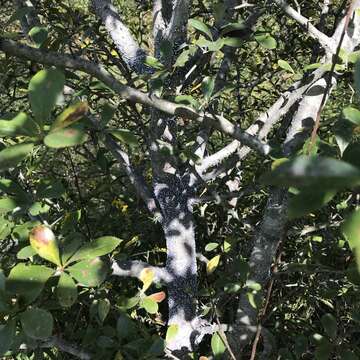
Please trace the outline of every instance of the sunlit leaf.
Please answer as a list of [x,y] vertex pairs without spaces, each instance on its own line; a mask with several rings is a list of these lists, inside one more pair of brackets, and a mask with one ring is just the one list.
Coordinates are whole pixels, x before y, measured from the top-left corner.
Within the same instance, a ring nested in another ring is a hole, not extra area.
[[267,49],[274,49],[277,47],[277,43],[275,39],[269,34],[261,34],[259,35],[255,35],[255,38],[258,43],[263,47]]
[[34,227],[30,233],[30,243],[33,248],[39,256],[59,266],[61,265],[59,250],[58,244],[56,238],[54,234],[50,228],[42,225]]
[[226,348],[224,343],[220,336],[216,331],[212,336],[211,341],[211,348],[213,353],[215,357],[215,359],[220,359],[225,352]]
[[212,258],[212,260],[211,258],[207,264],[206,269],[208,275],[212,274],[214,272],[218,265],[220,260],[220,255],[217,255]]
[[134,133],[129,130],[125,129],[116,129],[112,130],[109,130],[107,131],[117,139],[126,144],[132,147],[134,147],[138,146],[138,141],[136,135],[132,134]]
[[75,278],[81,285],[89,287],[95,287],[100,285],[105,279],[107,275],[108,269],[104,262],[99,258],[94,259],[81,261],[67,268],[67,270],[71,276]]
[[71,262],[81,260],[89,260],[101,256],[105,255],[113,251],[123,240],[116,237],[110,236],[104,236],[87,243],[78,249],[75,254],[71,258]]
[[143,307],[149,314],[153,314],[157,313],[158,309],[158,305],[157,302],[152,299],[148,297],[145,297],[140,303],[141,307]]
[[87,139],[87,135],[83,128],[80,124],[75,124],[65,128],[54,131],[45,136],[44,141],[45,145],[51,148],[61,148],[75,146],[83,144]]
[[278,63],[279,67],[294,74],[295,73],[293,69],[292,68],[289,63],[284,60],[280,60],[282,59],[278,60]]
[[179,329],[179,325],[177,324],[170,324],[172,325],[168,326],[166,334],[166,341],[168,342],[175,338],[178,333]]
[[139,278],[143,283],[142,291],[144,291],[144,292],[149,288],[152,283],[155,276],[154,271],[150,268],[144,268],[141,272]]
[[343,117],[350,121],[356,125],[360,125],[360,111],[350,106],[343,109]]
[[343,231],[344,235],[345,235],[350,247],[353,251],[355,255],[357,264],[357,267],[360,274],[360,210],[355,210],[352,214],[346,221],[344,225],[343,226]]
[[209,27],[201,21],[199,20],[193,19],[189,19],[188,24],[205,35],[210,39],[212,40],[213,39],[211,31]]
[[159,292],[149,295],[147,297],[158,303],[162,302],[166,297],[166,295],[164,291]]
[[25,112],[21,112],[16,115],[12,115],[10,114],[0,119],[0,136],[5,136],[14,137],[23,135],[24,136],[38,136],[40,132],[40,128],[38,124],[29,116]]

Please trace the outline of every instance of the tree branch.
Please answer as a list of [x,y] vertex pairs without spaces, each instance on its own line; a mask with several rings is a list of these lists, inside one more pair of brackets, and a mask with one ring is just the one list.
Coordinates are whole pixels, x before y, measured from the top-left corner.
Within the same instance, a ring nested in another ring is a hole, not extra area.
[[173,277],[168,271],[165,267],[152,266],[144,262],[140,261],[115,261],[114,259],[111,266],[112,270],[112,275],[116,276],[125,277],[134,277],[140,279],[141,272],[145,269],[151,269],[154,274],[154,281],[166,284],[172,281]]
[[328,54],[334,54],[336,51],[336,45],[331,38],[326,35],[320,31],[313,25],[311,24],[310,20],[303,16],[297,11],[289,5],[286,1],[282,0],[273,0],[278,6],[282,8],[287,15],[305,28],[310,36],[314,39],[318,41]]
[[92,0],[92,4],[95,12],[102,21],[107,31],[120,53],[124,61],[128,66],[132,70],[139,74],[150,73],[154,71],[144,63],[146,58],[146,52],[141,48],[133,37],[129,29],[122,21],[115,7],[111,4],[111,0]]
[[5,53],[45,64],[68,68],[82,71],[97,78],[122,97],[127,100],[149,106],[168,114],[194,120],[200,123],[206,123],[212,126],[216,129],[240,141],[244,144],[264,155],[270,154],[271,147],[250,134],[241,131],[239,127],[234,125],[224,117],[207,113],[200,113],[189,107],[179,104],[174,103],[140,91],[120,83],[102,66],[80,58],[74,58],[70,56],[51,52],[47,52],[23,45],[17,43],[11,40],[0,39],[0,50],[4,51]]

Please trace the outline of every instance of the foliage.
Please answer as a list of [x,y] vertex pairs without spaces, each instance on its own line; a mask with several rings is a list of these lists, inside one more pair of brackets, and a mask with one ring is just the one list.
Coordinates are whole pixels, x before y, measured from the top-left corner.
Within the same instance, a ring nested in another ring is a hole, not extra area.
[[[98,359],[162,359],[167,342],[178,334],[177,324],[167,325],[166,288],[156,281],[156,275],[151,268],[145,268],[137,278],[111,276],[111,261],[140,260],[158,266],[166,265],[166,244],[160,225],[149,212],[106,143],[108,134],[125,151],[150,184],[153,180],[148,138],[151,112],[148,107],[123,100],[102,82],[81,72],[45,66],[0,53],[0,356],[11,359],[72,358],[56,346],[41,346],[55,334],[88,351]],[[195,203],[197,251],[206,256],[205,263],[199,262],[198,302],[202,316],[226,323],[233,322],[240,293],[246,293],[253,308],[262,309],[264,302],[261,285],[248,280],[252,240],[261,220],[266,200],[272,186],[289,188],[288,236],[282,241],[267,314],[262,319],[262,324],[270,333],[276,349],[273,359],[358,359],[360,355],[359,325],[360,321],[360,226],[358,189],[360,180],[359,143],[359,94],[349,91],[360,77],[360,66],[356,61],[340,61],[338,85],[321,114],[321,124],[315,144],[308,142],[288,158],[275,154],[286,135],[282,125],[275,126],[270,137],[274,152],[264,160],[253,154],[244,159],[239,170],[236,164],[221,178],[201,188],[201,197],[226,192],[238,181],[242,188],[262,187],[240,198]],[[271,6],[266,6],[253,34],[247,38],[231,35],[243,31],[243,20],[249,11],[245,6],[236,12],[235,18],[218,29],[216,20],[223,10],[219,1],[194,1],[188,26],[189,40],[177,54],[172,66],[164,65],[160,58],[146,57],[146,65],[154,71],[150,74],[138,75],[130,73],[89,7],[88,1],[42,0],[35,3],[43,24],[24,35],[20,21],[24,15],[7,3],[0,21],[2,36],[22,40],[42,49],[62,52],[101,62],[118,80],[143,91],[150,89],[158,95],[198,110],[223,114],[244,130],[295,81],[312,69],[321,67],[322,52],[312,52],[315,43],[292,21]],[[151,7],[147,1],[114,1],[139,43],[151,53]],[[199,123],[185,119],[178,130],[178,144],[170,149],[162,143],[165,156],[176,158],[181,167],[199,161],[193,150]],[[220,359],[228,352],[222,333],[216,331],[205,339],[193,355],[194,360],[204,355]],[[197,61],[198,73],[185,79],[172,95],[163,90],[169,78],[178,72],[184,76],[197,50],[202,50],[202,58]],[[216,78],[221,62],[229,48],[234,48],[236,60],[229,69],[226,83],[220,91],[216,87]],[[321,11],[317,2],[305,1],[301,8],[303,15],[319,24]],[[228,143],[220,132],[213,132],[208,146],[214,153]],[[326,20],[325,28],[330,29],[338,16],[334,10]],[[244,358],[250,358],[251,345],[244,350]],[[340,1],[334,1],[333,10],[340,6]],[[19,350],[21,344],[27,344],[26,350]]]

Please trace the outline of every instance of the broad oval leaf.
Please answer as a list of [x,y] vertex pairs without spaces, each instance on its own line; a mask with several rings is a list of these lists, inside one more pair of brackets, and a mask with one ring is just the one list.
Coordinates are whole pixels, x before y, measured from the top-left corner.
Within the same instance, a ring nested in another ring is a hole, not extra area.
[[78,102],[72,105],[71,105],[62,112],[56,119],[51,127],[51,132],[57,130],[67,127],[75,123],[80,120],[87,114],[89,107],[88,108],[88,104],[85,100],[85,102]]
[[0,119],[0,136],[5,136],[14,137],[23,135],[24,136],[38,136],[41,131],[39,125],[29,116],[25,112],[21,112],[16,115],[9,115],[5,116],[5,119]]
[[14,340],[16,327],[16,321],[13,319],[8,321],[5,325],[0,325],[0,356],[3,356],[10,348]]
[[352,214],[346,221],[343,226],[343,232],[349,244],[350,249],[351,248],[355,255],[357,266],[357,267],[360,274],[360,210],[355,210]]
[[30,302],[37,298],[37,297],[41,292],[46,282],[53,274],[54,270],[41,265],[27,265],[23,263],[19,263],[11,270],[9,275],[6,281],[6,290],[11,293],[17,294],[23,296],[27,302]]
[[149,314],[153,314],[157,313],[158,309],[158,304],[153,299],[146,297],[140,303],[141,307],[145,309]]
[[189,19],[188,24],[208,37],[209,39],[213,40],[212,34],[210,28],[205,24],[202,21],[194,19]]
[[118,318],[116,326],[117,334],[120,340],[121,339],[128,338],[135,335],[136,333],[136,327],[134,321],[126,314],[122,312],[121,312]]
[[321,322],[327,335],[331,338],[335,338],[337,334],[337,323],[336,319],[332,314],[328,313],[321,317]]
[[100,299],[97,306],[98,317],[101,323],[103,323],[109,313],[111,306],[110,301],[107,299]]
[[178,333],[179,329],[179,325],[177,324],[170,324],[172,325],[168,326],[166,334],[166,341],[169,342],[173,339],[175,338]]
[[360,184],[360,170],[345,162],[331,158],[323,157],[315,157],[301,156],[288,161],[280,165],[273,171],[262,176],[260,181],[265,184],[284,186],[288,187],[292,186],[303,187],[309,187],[316,186],[322,189],[339,189]]
[[22,260],[30,258],[37,254],[35,250],[30,245],[22,248],[17,254],[17,258]]
[[267,49],[274,49],[277,47],[277,43],[275,39],[269,34],[261,34],[259,35],[255,35],[255,38],[258,43],[263,47]]
[[343,109],[343,115],[346,119],[350,121],[356,125],[360,125],[360,111],[355,108],[351,107],[347,107]]
[[26,142],[10,146],[0,151],[0,171],[8,170],[10,168],[14,167],[28,155],[32,150],[35,144]]
[[59,70],[50,68],[48,69],[41,70],[36,74],[34,75],[29,84],[29,99],[32,110],[35,117],[40,123],[44,123],[48,120],[49,116],[55,105],[60,95],[62,94],[65,83],[65,75]]
[[100,285],[105,279],[107,275],[108,269],[104,262],[99,258],[94,259],[81,261],[67,268],[67,270],[70,274],[73,277],[82,285],[88,287],[95,287]]
[[214,355],[216,359],[217,359],[221,358],[224,353],[226,349],[225,345],[219,334],[216,332],[212,335],[211,342],[211,348]]
[[71,262],[81,260],[87,260],[95,258],[101,256],[105,255],[113,251],[123,240],[116,237],[110,236],[105,236],[96,239],[84,245],[77,250],[70,260]]
[[155,276],[155,275],[154,271],[150,268],[144,268],[141,272],[139,278],[143,283],[142,291],[144,292],[149,288],[152,283]]
[[46,40],[48,36],[48,31],[45,27],[35,26],[29,31],[29,35],[38,47],[42,47],[41,46]]
[[126,144],[132,147],[134,147],[138,146],[138,141],[136,135],[133,134],[130,130],[124,129],[116,129],[112,130],[109,130],[107,131],[117,139]]
[[87,139],[87,135],[82,126],[78,124],[74,124],[76,125],[69,126],[65,128],[54,131],[45,136],[44,141],[45,145],[51,148],[61,148],[75,146],[83,144]]
[[67,273],[63,272],[61,275],[58,283],[56,292],[57,296],[59,302],[62,307],[68,307],[72,306],[75,302],[77,298],[78,294],[76,285],[74,281],[71,276],[70,277]]
[[59,266],[61,265],[59,250],[58,244],[56,238],[54,234],[50,228],[42,225],[39,225],[32,229],[29,236],[30,243],[33,248],[39,256]]
[[22,313],[20,318],[23,330],[30,337],[36,339],[44,339],[48,338],[52,335],[53,327],[53,318],[50,312],[43,309],[33,307],[29,309]]
[[295,73],[293,69],[292,68],[289,63],[284,60],[280,60],[282,59],[278,60],[278,63],[279,67],[294,74]]
[[158,303],[162,302],[166,297],[166,295],[164,291],[159,292],[155,293],[154,293],[148,296],[148,298],[149,298]]
[[214,272],[217,267],[219,263],[220,257],[220,255],[217,255],[212,258],[212,260],[211,258],[207,264],[206,269],[208,275]]
[[290,219],[300,217],[320,208],[328,203],[335,195],[337,191],[327,190],[320,190],[316,191],[312,188],[304,188],[290,200],[289,204],[289,208],[288,215]]

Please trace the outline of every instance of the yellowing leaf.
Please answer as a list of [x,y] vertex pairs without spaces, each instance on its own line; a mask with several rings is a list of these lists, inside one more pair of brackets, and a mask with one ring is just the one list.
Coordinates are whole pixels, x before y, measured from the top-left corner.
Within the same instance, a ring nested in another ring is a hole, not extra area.
[[155,275],[152,269],[150,268],[145,268],[141,271],[139,279],[143,282],[143,286],[142,291],[144,292],[149,288],[153,281]]
[[166,335],[166,341],[168,342],[172,340],[177,334],[179,329],[179,326],[177,324],[173,324],[168,327]]
[[43,225],[39,225],[32,229],[30,233],[30,243],[33,248],[39,256],[59,266],[61,265],[58,245],[54,234],[51,229]]
[[208,275],[214,272],[217,267],[219,263],[220,257],[220,255],[216,255],[216,256],[209,260],[209,261],[206,268],[207,272]]
[[51,128],[51,132],[52,131],[64,128],[73,124],[84,117],[87,114],[88,110],[88,104],[85,100],[85,102],[78,102],[70,106],[63,111],[56,119],[53,124]]

